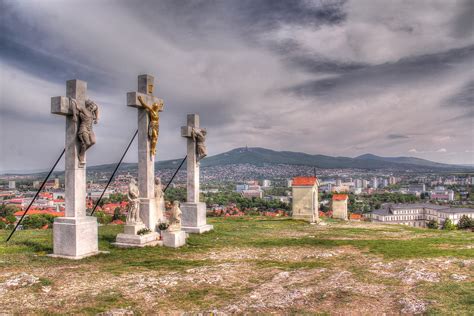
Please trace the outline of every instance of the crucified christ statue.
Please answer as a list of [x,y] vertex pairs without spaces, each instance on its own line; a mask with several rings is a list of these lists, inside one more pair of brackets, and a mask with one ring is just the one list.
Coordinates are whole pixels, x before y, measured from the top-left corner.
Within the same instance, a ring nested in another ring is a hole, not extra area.
[[162,112],[164,106],[163,101],[153,103],[151,106],[147,105],[143,100],[141,96],[137,96],[140,103],[147,112],[149,117],[148,137],[149,137],[151,143],[150,146],[150,154],[155,157],[156,151],[156,146],[159,134],[159,112]]
[[79,162],[82,167],[85,163],[85,152],[92,146],[96,143],[96,138],[92,126],[93,124],[97,124],[99,116],[99,110],[97,105],[92,100],[88,99],[85,102],[85,107],[80,107],[75,100],[71,98],[73,116],[73,120],[75,123],[79,117],[79,127],[77,133],[79,139],[80,145],[78,156]]

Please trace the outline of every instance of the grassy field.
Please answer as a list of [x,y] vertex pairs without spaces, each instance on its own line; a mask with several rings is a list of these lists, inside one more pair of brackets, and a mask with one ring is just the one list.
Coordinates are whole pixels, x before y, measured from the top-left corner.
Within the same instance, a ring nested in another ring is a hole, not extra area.
[[[231,219],[215,218],[209,220],[215,227],[215,231],[201,235],[191,235],[186,246],[179,249],[162,248],[116,249],[111,245],[122,226],[104,226],[99,229],[100,249],[110,253],[77,261],[50,258],[45,255],[52,252],[52,230],[19,231],[8,244],[0,242],[0,306],[5,312],[49,314],[74,313],[91,314],[122,309],[139,314],[167,312],[262,313],[388,313],[471,314],[474,309],[474,234],[462,231],[437,231],[400,226],[330,221],[326,226],[312,225],[299,221],[253,217]],[[0,238],[5,239],[8,232],[0,232]]]

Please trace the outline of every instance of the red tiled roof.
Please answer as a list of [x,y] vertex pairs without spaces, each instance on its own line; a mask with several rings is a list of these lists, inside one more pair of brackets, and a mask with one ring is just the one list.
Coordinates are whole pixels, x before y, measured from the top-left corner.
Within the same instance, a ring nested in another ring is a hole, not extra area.
[[316,184],[317,178],[315,177],[304,177],[300,176],[302,177],[297,177],[293,178],[292,186],[312,186]]
[[348,199],[348,195],[346,194],[335,194],[332,196],[332,200],[339,201],[347,200]]
[[362,219],[362,215],[360,214],[351,213],[350,215],[350,219]]

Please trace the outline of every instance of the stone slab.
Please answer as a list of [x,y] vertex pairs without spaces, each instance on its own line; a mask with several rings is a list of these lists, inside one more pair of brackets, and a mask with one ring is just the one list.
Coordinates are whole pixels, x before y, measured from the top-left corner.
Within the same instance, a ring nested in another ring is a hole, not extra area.
[[158,238],[160,238],[159,234],[155,232],[153,232],[143,235],[132,235],[121,233],[117,235],[116,242],[111,244],[117,247],[122,248],[142,247],[162,245],[164,243]]
[[138,224],[128,224],[124,225],[124,234],[131,235],[137,235],[138,231],[139,231],[142,229],[146,228],[145,224],[141,223],[136,223]]
[[163,244],[166,248],[167,247],[177,248],[185,245],[187,236],[186,232],[182,231],[177,231],[171,232],[165,231],[163,232],[162,233]]
[[96,217],[86,216],[77,218],[73,217],[59,217],[55,219],[53,226],[53,255],[51,256],[73,259],[80,259],[86,257],[95,255],[99,253],[98,246],[98,226]]
[[292,217],[292,219],[299,220],[303,220],[311,223],[318,222],[319,219],[317,217],[310,215],[297,215],[293,214]]
[[202,226],[196,227],[186,227],[182,226],[182,230],[188,233],[201,234],[210,231],[214,230],[213,225],[211,225],[207,224]]

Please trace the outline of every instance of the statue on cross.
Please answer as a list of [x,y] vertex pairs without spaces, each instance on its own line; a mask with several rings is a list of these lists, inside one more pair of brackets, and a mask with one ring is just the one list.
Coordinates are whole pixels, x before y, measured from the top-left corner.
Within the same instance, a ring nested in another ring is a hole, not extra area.
[[98,105],[91,100],[87,99],[84,107],[79,106],[75,99],[70,98],[71,107],[73,116],[73,121],[76,123],[79,117],[79,127],[77,133],[78,139],[79,137],[80,146],[78,154],[79,164],[84,166],[85,162],[85,152],[92,146],[96,143],[96,138],[92,128],[93,124],[97,124],[99,117],[99,110]]
[[206,129],[196,128],[192,128],[192,138],[195,140],[196,144],[196,150],[197,158],[196,160],[198,161],[207,156],[207,149],[205,143],[205,141],[207,133]]
[[164,106],[163,101],[153,103],[151,106],[147,105],[143,100],[141,96],[138,96],[138,99],[141,105],[144,107],[148,114],[149,118],[148,136],[150,140],[150,154],[155,157],[156,153],[156,145],[158,140],[159,132],[159,112],[162,112]]

